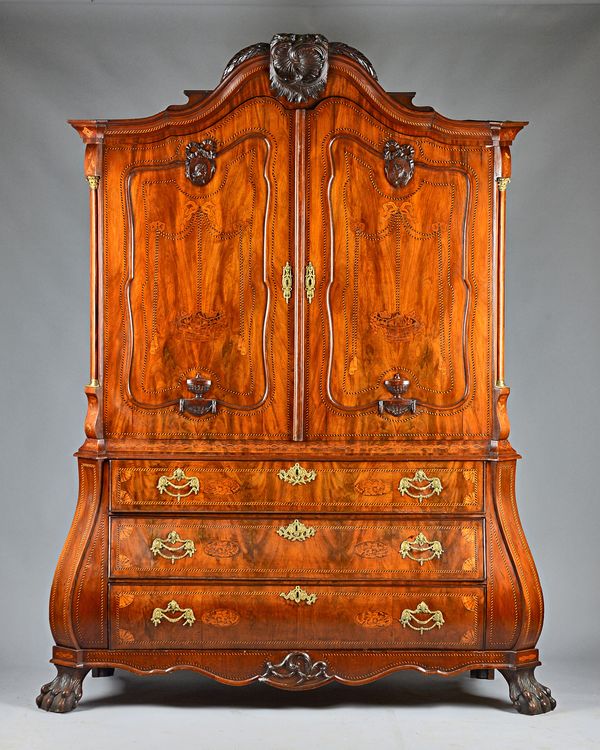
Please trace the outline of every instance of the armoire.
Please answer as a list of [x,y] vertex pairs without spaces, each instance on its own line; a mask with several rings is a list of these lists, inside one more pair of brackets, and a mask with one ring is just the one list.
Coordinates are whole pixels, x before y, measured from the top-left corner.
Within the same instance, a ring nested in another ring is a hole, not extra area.
[[278,34],[269,42],[248,46],[230,60],[217,89],[187,91],[188,101],[142,119],[69,121],[85,143],[84,167],[90,206],[90,379],[86,387],[85,442],[77,452],[79,495],[71,527],[56,569],[49,606],[56,678],[43,687],[36,703],[43,709],[65,713],[78,705],[85,675],[110,676],[116,668],[143,675],[190,669],[232,686],[259,682],[289,690],[313,689],[335,681],[357,686],[401,670],[492,679],[496,670],[507,679],[511,701],[520,713],[541,714],[556,707],[549,690],[534,678],[544,606],[539,578],[520,522],[515,497],[516,453],[509,442],[504,356],[505,211],[513,141],[524,122],[452,120],[413,102],[414,93],[385,93],[369,60],[359,50],[316,34]]

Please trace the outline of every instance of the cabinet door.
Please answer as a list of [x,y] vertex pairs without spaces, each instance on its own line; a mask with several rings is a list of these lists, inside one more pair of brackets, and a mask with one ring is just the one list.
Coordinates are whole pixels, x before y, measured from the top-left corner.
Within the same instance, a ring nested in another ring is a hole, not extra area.
[[[282,293],[282,269],[289,259],[289,125],[287,113],[275,102],[263,100],[244,104],[204,130],[198,127],[154,143],[128,145],[112,144],[109,135],[105,152],[107,289],[105,418],[108,436],[234,438],[239,436],[284,437],[288,436],[288,384],[292,352],[288,348],[291,315]],[[213,382],[204,399],[216,399],[216,411],[198,416],[181,406],[180,399],[193,399],[185,381],[199,374]],[[192,154],[186,175],[186,151]]]
[[[307,306],[307,436],[312,437],[484,437],[490,430],[490,317],[492,271],[491,254],[491,206],[492,166],[491,149],[445,145],[401,130],[398,123],[383,121],[341,98],[322,101],[309,116],[309,218],[308,257],[315,270],[316,286],[314,300]],[[404,186],[393,172],[394,163],[383,158],[387,141],[414,149],[414,173]],[[393,398],[383,383],[397,374],[411,382],[403,398],[415,400],[415,408],[396,416],[378,404]]]

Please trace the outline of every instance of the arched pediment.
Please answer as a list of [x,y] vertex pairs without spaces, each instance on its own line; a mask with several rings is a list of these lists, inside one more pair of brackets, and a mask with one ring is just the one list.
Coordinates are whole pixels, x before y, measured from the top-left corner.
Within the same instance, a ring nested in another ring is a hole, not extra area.
[[414,92],[388,93],[379,85],[373,65],[362,52],[344,42],[331,42],[322,34],[297,34],[283,33],[274,35],[270,42],[261,42],[245,47],[232,57],[225,67],[220,83],[213,91],[199,90],[184,91],[189,100],[184,104],[171,105],[163,111],[149,117],[123,120],[69,120],[87,144],[97,142],[104,133],[118,136],[134,134],[151,138],[168,128],[203,120],[224,107],[231,107],[249,98],[260,96],[274,96],[287,108],[314,108],[324,98],[332,96],[359,97],[371,102],[372,106],[389,118],[413,129],[416,135],[430,135],[439,140],[511,143],[525,122],[495,122],[472,120],[455,120],[445,117],[430,107],[413,104]]

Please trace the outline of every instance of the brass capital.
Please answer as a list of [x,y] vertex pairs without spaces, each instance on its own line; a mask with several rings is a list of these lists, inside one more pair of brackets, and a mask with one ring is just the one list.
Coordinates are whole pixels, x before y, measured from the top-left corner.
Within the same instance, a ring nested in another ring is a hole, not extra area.
[[504,177],[498,177],[497,180],[498,190],[501,192],[507,191],[506,190],[510,182],[510,178]]
[[90,189],[95,190],[97,189],[99,185],[100,177],[96,175],[87,175],[86,178],[89,184]]

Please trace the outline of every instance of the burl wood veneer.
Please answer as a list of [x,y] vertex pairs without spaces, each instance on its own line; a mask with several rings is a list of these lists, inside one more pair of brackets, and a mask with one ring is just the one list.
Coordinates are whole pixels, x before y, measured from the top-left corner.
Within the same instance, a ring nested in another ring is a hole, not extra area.
[[247,47],[231,60],[216,90],[188,92],[189,102],[144,119],[71,121],[85,143],[85,170],[90,196],[90,376],[84,444],[77,453],[80,491],[75,517],[56,570],[49,606],[57,677],[42,689],[38,706],[61,713],[77,706],[85,674],[110,675],[116,666],[142,675],[188,668],[235,686],[259,681],[299,691],[336,681],[359,685],[400,669],[489,677],[497,668],[507,679],[515,708],[529,715],[553,710],[556,702],[534,676],[544,606],[539,581],[519,520],[514,493],[516,454],[510,444],[504,376],[504,229],[511,142],[525,123],[452,120],[412,103],[413,94],[384,93],[368,60],[357,50],[317,35],[276,35],[271,43]]

